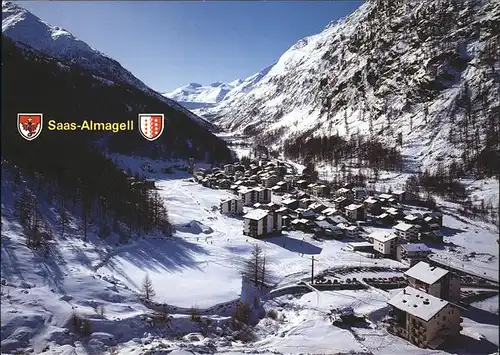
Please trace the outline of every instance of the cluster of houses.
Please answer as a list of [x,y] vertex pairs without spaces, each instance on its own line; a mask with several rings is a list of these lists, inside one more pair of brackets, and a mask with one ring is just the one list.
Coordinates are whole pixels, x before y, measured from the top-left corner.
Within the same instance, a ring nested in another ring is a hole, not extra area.
[[[214,169],[209,173],[200,169],[195,176],[196,180],[205,186],[230,190],[235,196],[221,202],[220,213],[243,217],[243,234],[256,238],[279,234],[284,230],[299,230],[319,236],[342,239],[350,237],[354,240],[346,245],[353,250],[369,252],[382,257],[397,259],[411,267],[404,273],[409,285],[388,302],[391,309],[388,330],[420,347],[435,349],[448,339],[458,335],[462,329],[460,313],[460,308],[456,303],[460,298],[460,278],[449,271],[424,262],[431,251],[423,241],[442,242],[441,229],[444,217],[438,212],[406,214],[401,204],[410,197],[402,190],[379,194],[366,188],[348,184],[332,192],[327,185],[311,181],[307,175],[289,175],[286,166],[280,162],[274,163],[263,159],[246,167],[240,164],[227,164],[221,169]],[[368,235],[365,228],[371,226],[382,227]],[[281,196],[274,199],[277,203],[273,202],[273,195]]]
[[[429,251],[424,244],[408,245],[420,241],[442,242],[442,235],[440,231],[442,224],[442,215],[438,212],[419,214],[406,214],[400,204],[408,199],[406,191],[399,190],[377,195],[375,191],[347,184],[333,192],[326,184],[312,181],[309,176],[289,173],[287,166],[279,161],[273,162],[266,159],[261,159],[246,166],[239,163],[227,164],[220,168],[215,168],[208,172],[200,168],[194,176],[197,181],[207,187],[230,190],[235,196],[220,203],[220,213],[243,216],[243,207],[251,207],[261,211],[244,214],[244,235],[257,237],[278,234],[283,230],[299,230],[321,236],[336,238],[351,238],[357,240],[361,236],[367,240],[363,242],[355,241],[347,245],[354,250],[369,251],[380,256],[396,258],[413,265]],[[365,225],[392,228],[385,234],[363,235],[362,230]],[[272,203],[273,195],[280,195],[280,204]]]
[[437,349],[447,341],[453,341],[460,333],[463,328],[461,324],[463,320],[460,315],[461,307],[456,304],[460,299],[460,278],[456,275],[449,271],[421,261],[406,271],[404,275],[408,282],[408,286],[387,302],[390,307],[388,326],[388,332],[401,337],[422,348]]

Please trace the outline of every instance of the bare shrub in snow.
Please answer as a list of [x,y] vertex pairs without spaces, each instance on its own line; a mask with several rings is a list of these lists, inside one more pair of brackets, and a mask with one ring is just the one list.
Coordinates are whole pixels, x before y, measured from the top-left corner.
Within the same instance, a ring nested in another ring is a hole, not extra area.
[[193,321],[199,322],[201,320],[199,308],[195,305],[194,305],[190,308],[189,312],[190,316],[190,320]]
[[241,329],[237,331],[234,335],[235,340],[238,340],[245,343],[253,342],[257,340],[257,336],[252,328],[246,325],[243,325]]
[[98,305],[100,306],[96,306],[94,309],[96,313],[97,314],[102,317],[106,316],[105,315],[105,309],[104,305]]
[[151,301],[152,299],[155,295],[155,293],[152,282],[148,274],[146,274],[142,284],[141,293],[142,297],[148,301]]
[[273,309],[272,309],[267,312],[267,317],[272,319],[276,321],[277,320],[279,315],[277,311]]
[[72,315],[70,320],[72,325],[75,332],[83,336],[88,336],[92,333],[91,328],[91,323],[90,319],[88,319],[80,315],[75,311],[73,311]]
[[242,323],[247,324],[248,324],[251,311],[251,310],[248,304],[244,303],[242,304],[237,306],[236,310],[232,313],[232,318]]

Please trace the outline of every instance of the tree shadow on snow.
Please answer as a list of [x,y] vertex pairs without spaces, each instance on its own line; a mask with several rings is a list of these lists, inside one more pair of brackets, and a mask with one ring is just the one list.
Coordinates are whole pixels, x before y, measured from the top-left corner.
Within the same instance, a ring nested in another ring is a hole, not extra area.
[[453,228],[451,227],[450,227],[445,226],[441,227],[440,231],[444,237],[451,237],[459,233],[465,232],[464,230],[460,229]]
[[145,273],[149,271],[159,272],[168,272],[172,273],[184,269],[204,270],[201,266],[206,265],[206,261],[201,262],[197,262],[196,258],[196,254],[211,255],[206,249],[198,244],[192,243],[181,238],[175,238],[170,240],[158,240],[156,239],[139,241],[136,246],[120,253],[110,259],[105,265],[110,269],[120,275],[133,285],[140,287],[129,276],[126,269],[123,268],[117,258],[123,259],[138,268],[143,269]]
[[473,306],[469,306],[466,311],[462,313],[462,316],[474,321],[478,323],[485,324],[494,325],[498,326],[500,324],[498,315],[482,309]]
[[285,235],[283,236],[267,238],[266,241],[282,247],[290,251],[302,254],[320,254],[323,249],[310,243],[304,240],[295,239]]

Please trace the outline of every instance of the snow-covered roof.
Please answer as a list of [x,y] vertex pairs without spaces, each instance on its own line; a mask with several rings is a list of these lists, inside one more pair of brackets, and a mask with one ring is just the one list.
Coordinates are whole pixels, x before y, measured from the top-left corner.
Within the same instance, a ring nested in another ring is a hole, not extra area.
[[404,273],[406,276],[414,278],[425,283],[429,285],[433,284],[439,280],[449,272],[444,269],[434,266],[430,266],[432,265],[422,261],[417,264],[408,270]]
[[336,209],[332,207],[329,207],[322,211],[323,214],[327,215],[337,213],[337,210]]
[[388,304],[408,313],[425,321],[428,321],[445,307],[449,304],[449,302],[418,290],[408,286],[405,289],[388,301]]
[[423,243],[409,243],[407,244],[401,244],[400,247],[409,252],[415,252],[424,251],[429,252],[432,250]]
[[383,213],[377,216],[375,217],[382,219],[387,217],[390,215],[387,213]]
[[379,202],[378,200],[373,197],[369,196],[371,197],[369,197],[363,201],[365,202],[363,203],[368,203],[373,204]]
[[403,190],[394,190],[393,193],[395,195],[400,195],[405,193],[405,191]]
[[354,211],[362,207],[364,207],[360,204],[351,204],[345,207],[348,210]]
[[325,221],[316,221],[315,223],[318,227],[326,229],[328,228],[332,228],[333,226],[329,223]]
[[415,228],[415,226],[411,224],[403,223],[398,223],[394,228],[401,231],[407,231],[413,228]]
[[240,199],[233,197],[229,198],[226,199],[221,201],[221,203],[227,203],[233,201],[233,200],[237,201]]
[[371,234],[370,233],[369,237],[381,242],[386,242],[393,239],[397,238],[397,236],[392,234],[388,234],[377,232],[375,232]]
[[244,215],[244,218],[254,220],[260,220],[266,216],[267,216],[269,212],[265,210],[258,209],[254,209],[256,210],[253,210]]
[[282,200],[282,203],[285,204],[290,204],[296,202],[297,200],[292,198],[289,198]]
[[337,193],[345,193],[350,192],[350,190],[346,188],[341,188],[337,190]]
[[381,194],[380,193],[379,198],[384,199],[388,199],[393,198],[393,196],[389,194]]
[[420,216],[411,214],[406,216],[405,215],[404,219],[409,221],[413,221],[418,219],[422,217]]
[[368,242],[350,242],[349,241],[348,246],[355,247],[373,247],[373,244]]

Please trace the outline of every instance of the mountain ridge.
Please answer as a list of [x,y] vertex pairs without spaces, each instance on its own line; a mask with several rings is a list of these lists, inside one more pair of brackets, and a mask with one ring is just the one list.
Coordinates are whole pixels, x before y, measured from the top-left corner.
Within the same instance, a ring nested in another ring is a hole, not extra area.
[[182,106],[150,88],[114,59],[87,44],[76,37],[69,31],[47,23],[20,5],[8,1],[2,3],[2,34],[19,43],[24,44],[55,59],[78,64],[84,68],[92,70],[114,83],[125,83],[133,86],[153,97],[161,100],[173,108],[184,112],[188,117],[207,129],[216,130],[211,123],[196,115]]
[[369,0],[351,15],[336,22],[331,22],[321,33],[301,39],[282,55],[269,72],[243,95],[217,105],[212,121],[224,130],[256,138],[262,144],[282,151],[286,142],[312,137],[340,135],[346,137],[360,136],[379,139],[386,145],[394,146],[399,136],[404,137],[400,151],[420,170],[437,169],[439,165],[462,164],[465,170],[480,170],[477,164],[485,165],[485,160],[498,158],[499,137],[500,67],[499,47],[500,5],[490,0],[474,0],[459,2],[448,0],[427,0],[417,4],[403,1]]

